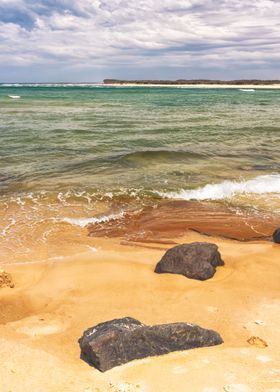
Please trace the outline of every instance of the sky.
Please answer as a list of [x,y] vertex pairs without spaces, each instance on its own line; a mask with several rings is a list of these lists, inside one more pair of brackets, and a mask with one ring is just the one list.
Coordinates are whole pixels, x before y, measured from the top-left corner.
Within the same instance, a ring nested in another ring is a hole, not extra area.
[[280,79],[280,0],[140,0],[136,1],[116,0],[0,0],[0,82],[97,82],[107,78],[132,79],[191,79],[200,78],[229,80],[234,79]]

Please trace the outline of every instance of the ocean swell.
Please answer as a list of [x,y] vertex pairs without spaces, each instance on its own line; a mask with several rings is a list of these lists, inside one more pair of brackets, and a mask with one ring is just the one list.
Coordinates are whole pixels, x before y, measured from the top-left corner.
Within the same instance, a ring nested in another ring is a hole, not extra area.
[[271,175],[267,175],[259,176],[253,179],[245,181],[233,181],[227,180],[221,183],[215,184],[208,184],[200,188],[192,190],[185,190],[183,189],[177,192],[157,192],[161,197],[165,198],[185,200],[218,200],[230,198],[240,194],[255,194],[280,193],[280,174],[273,174]]

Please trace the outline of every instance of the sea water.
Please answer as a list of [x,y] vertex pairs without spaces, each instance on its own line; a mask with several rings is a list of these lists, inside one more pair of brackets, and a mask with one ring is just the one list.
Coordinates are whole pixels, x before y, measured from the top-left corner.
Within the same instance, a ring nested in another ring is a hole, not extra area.
[[0,235],[7,248],[13,239],[16,244],[23,230],[27,237],[39,238],[42,242],[47,239],[48,233],[66,224],[83,227],[92,221],[110,219],[125,213],[125,208],[132,203],[158,203],[161,199],[220,201],[230,201],[232,206],[257,209],[275,214],[280,214],[280,90],[262,90],[218,89],[162,87],[113,87],[98,85],[25,85],[1,84],[0,89]]

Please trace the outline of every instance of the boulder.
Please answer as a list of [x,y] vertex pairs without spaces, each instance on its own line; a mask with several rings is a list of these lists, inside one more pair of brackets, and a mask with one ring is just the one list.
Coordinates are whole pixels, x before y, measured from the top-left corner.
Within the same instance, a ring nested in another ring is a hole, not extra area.
[[280,228],[279,228],[275,230],[273,234],[273,241],[276,243],[280,243]]
[[216,267],[224,265],[224,263],[218,250],[217,245],[211,243],[201,242],[194,242],[196,243],[178,245],[168,250],[158,263],[155,269],[155,273],[169,273],[180,274],[192,279],[205,280],[213,277],[216,271]]
[[200,347],[217,345],[224,342],[218,333],[214,331],[202,328],[197,325],[185,323],[178,323],[150,326],[142,324],[140,321],[126,316],[125,318],[113,320],[99,324],[85,331],[83,335],[79,340],[81,351],[81,358],[102,372],[106,371],[114,367],[136,359],[165,354],[175,351],[184,350]]

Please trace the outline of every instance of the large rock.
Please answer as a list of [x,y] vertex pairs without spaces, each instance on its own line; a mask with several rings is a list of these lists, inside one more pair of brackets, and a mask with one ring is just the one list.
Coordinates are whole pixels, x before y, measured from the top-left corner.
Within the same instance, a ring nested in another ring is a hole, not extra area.
[[191,279],[204,280],[212,278],[216,271],[216,267],[224,265],[224,263],[218,250],[217,245],[211,243],[201,242],[194,242],[196,243],[178,245],[168,250],[158,263],[155,269],[155,273],[168,273],[181,274]]
[[276,243],[280,243],[280,228],[279,228],[275,230],[273,234],[273,241]]
[[129,317],[121,318],[102,323],[85,331],[79,342],[81,349],[81,358],[98,369],[103,372],[112,368],[130,361],[136,359],[165,354],[175,351],[184,350],[200,347],[217,345],[223,343],[223,341],[219,334],[214,331],[205,329],[193,324],[183,323],[178,323],[149,326],[143,324],[137,320]]

